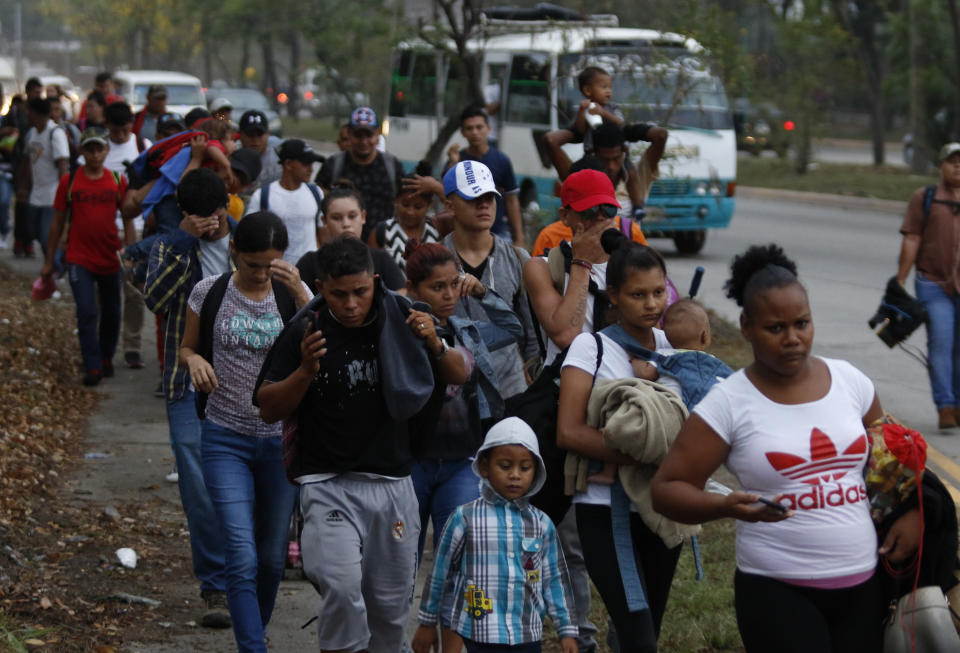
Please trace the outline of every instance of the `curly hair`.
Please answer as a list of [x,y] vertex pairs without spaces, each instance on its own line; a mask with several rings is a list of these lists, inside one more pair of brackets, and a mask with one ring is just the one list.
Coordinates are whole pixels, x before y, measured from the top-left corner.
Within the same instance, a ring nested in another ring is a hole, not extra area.
[[773,288],[781,288],[800,283],[797,274],[797,264],[788,257],[779,245],[771,243],[767,245],[752,245],[744,253],[734,257],[730,267],[730,277],[725,283],[724,288],[726,296],[734,300],[738,306],[747,310],[757,292]]

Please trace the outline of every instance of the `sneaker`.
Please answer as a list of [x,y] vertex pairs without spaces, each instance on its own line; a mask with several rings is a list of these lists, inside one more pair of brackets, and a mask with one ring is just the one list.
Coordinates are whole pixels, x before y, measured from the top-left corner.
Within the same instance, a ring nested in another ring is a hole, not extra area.
[[206,611],[201,618],[200,622],[203,627],[209,628],[226,629],[232,627],[232,620],[228,610],[225,591],[205,590],[201,592],[201,596],[205,604]]
[[162,379],[155,388],[153,393],[156,398],[161,398],[161,399],[165,398],[165,394]]
[[14,239],[14,245],[13,250],[15,258],[20,258],[24,256],[25,252],[24,246],[22,241],[18,239]]
[[111,360],[107,359],[102,359],[102,376],[105,378],[109,378],[113,377],[115,373],[113,364]]
[[179,474],[176,465],[175,463],[173,467],[165,476],[165,481],[169,483],[178,483],[179,479]]
[[124,355],[124,359],[127,366],[133,369],[140,369],[144,368],[144,362],[139,352],[137,351],[127,351]]
[[27,258],[35,258],[35,253],[33,245],[28,243],[24,248],[23,252],[23,256]]
[[0,235],[0,250],[5,250],[9,248],[9,234],[5,235]]
[[82,384],[85,386],[94,386],[100,383],[103,377],[102,371],[98,370],[90,370],[85,373],[82,379]]

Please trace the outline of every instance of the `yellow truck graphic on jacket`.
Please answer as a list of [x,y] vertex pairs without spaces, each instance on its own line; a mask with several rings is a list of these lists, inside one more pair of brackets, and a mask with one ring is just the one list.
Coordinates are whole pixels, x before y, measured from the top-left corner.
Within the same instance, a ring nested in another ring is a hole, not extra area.
[[474,584],[469,584],[464,592],[465,604],[464,610],[474,618],[482,618],[487,614],[492,612],[492,600],[485,597],[484,590],[477,588]]

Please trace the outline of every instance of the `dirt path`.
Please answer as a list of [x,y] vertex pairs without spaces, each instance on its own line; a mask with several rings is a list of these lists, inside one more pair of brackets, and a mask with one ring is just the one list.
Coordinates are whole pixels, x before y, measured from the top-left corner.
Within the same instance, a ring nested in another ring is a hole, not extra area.
[[[101,383],[96,389],[101,398],[99,408],[88,422],[81,453],[109,454],[103,458],[83,459],[60,472],[54,500],[34,507],[31,520],[36,523],[30,538],[17,546],[29,561],[42,558],[29,572],[39,580],[36,603],[52,603],[31,616],[30,605],[21,600],[1,607],[15,623],[47,626],[61,622],[47,640],[57,640],[37,650],[80,651],[96,645],[111,647],[103,650],[155,653],[190,651],[235,651],[232,631],[213,631],[195,626],[202,613],[197,584],[192,578],[188,536],[176,485],[163,480],[172,463],[164,401],[152,395],[159,377],[152,317],[148,312],[149,325],[144,328],[143,354],[147,364],[144,370],[127,369],[120,354],[115,358],[116,376]],[[308,582],[291,580],[283,582],[268,634],[272,651],[310,650],[316,646],[314,628],[300,629],[316,611],[317,594]],[[7,250],[0,252],[0,262],[33,279],[41,266],[39,259],[17,259]],[[97,600],[121,591],[161,602],[157,608]],[[140,556],[135,570],[122,568],[113,553],[119,547],[132,547]],[[61,279],[62,299],[57,300],[72,308],[68,283]],[[73,323],[63,325],[64,337],[75,339]],[[113,519],[105,514],[108,506],[117,509]],[[64,365],[73,366],[72,356],[65,356]]]

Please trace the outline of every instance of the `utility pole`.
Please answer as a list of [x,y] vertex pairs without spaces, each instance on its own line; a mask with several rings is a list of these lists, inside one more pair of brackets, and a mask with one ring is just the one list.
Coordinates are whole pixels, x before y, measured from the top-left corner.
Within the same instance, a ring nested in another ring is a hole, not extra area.
[[911,163],[911,169],[914,174],[921,175],[927,172],[931,159],[926,137],[924,120],[925,106],[921,81],[920,59],[922,43],[919,28],[917,12],[917,0],[906,0],[909,25],[909,43],[908,48],[910,101],[909,105],[910,127],[913,140],[913,157]]
[[16,83],[18,90],[23,88],[24,78],[23,46],[22,41],[22,3],[17,2],[14,7],[14,43],[15,71]]

